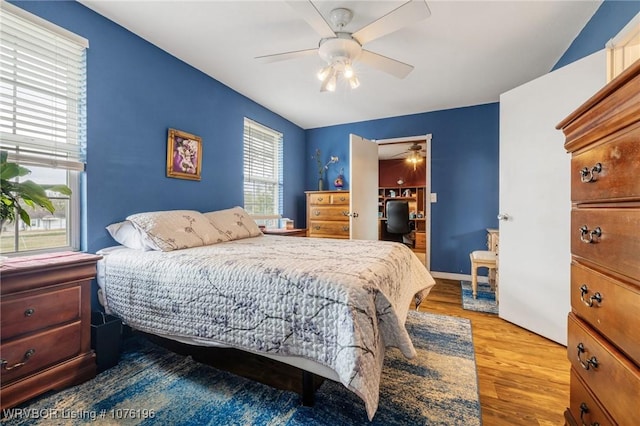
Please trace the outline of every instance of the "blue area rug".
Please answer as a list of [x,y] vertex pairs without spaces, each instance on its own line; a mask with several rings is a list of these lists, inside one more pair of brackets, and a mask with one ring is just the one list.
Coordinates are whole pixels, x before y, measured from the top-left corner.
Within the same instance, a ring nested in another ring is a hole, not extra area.
[[472,287],[470,281],[461,281],[462,293],[462,304],[464,309],[474,311],[498,314],[498,305],[496,302],[495,293],[490,289],[490,285],[487,283],[478,283],[477,299],[472,298]]
[[466,319],[411,311],[406,324],[419,356],[409,361],[397,350],[390,349],[385,359],[381,388],[380,404],[372,423],[368,422],[363,402],[340,384],[326,380],[318,390],[314,407],[302,407],[299,394],[280,390],[195,362],[191,358],[176,354],[138,337],[126,339],[120,363],[88,382],[40,399],[21,408],[32,413],[46,413],[47,418],[4,419],[6,425],[58,425],[103,424],[218,425],[481,425],[476,369],[470,322]]

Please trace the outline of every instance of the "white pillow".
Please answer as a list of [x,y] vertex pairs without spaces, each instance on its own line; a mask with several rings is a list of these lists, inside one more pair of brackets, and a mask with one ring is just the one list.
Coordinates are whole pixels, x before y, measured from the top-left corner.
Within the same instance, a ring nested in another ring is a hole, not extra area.
[[126,221],[114,223],[106,227],[107,230],[114,240],[120,244],[128,248],[146,251],[151,250],[157,250],[154,244],[147,239],[145,235],[139,232],[129,220],[124,220]]
[[155,246],[158,250],[165,251],[208,245],[229,240],[223,233],[215,229],[203,214],[197,211],[189,210],[174,210],[172,211],[164,211],[140,213],[128,216],[127,220],[131,221],[136,229],[145,235]]
[[204,213],[204,215],[217,230],[227,236],[229,240],[234,240],[259,236],[263,235],[257,224],[242,207],[237,206],[230,209],[215,211]]

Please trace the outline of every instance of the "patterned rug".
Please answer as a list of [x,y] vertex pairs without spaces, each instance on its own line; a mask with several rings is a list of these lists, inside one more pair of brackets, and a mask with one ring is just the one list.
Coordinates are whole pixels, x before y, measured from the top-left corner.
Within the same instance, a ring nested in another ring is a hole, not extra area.
[[474,311],[498,314],[498,304],[496,303],[495,294],[490,288],[489,283],[478,283],[478,288],[477,299],[472,298],[472,289],[470,281],[461,281],[462,293],[462,304],[464,309]]
[[317,391],[315,407],[302,407],[299,395],[293,392],[277,390],[266,385],[234,375],[194,361],[190,358],[170,352],[140,337],[126,339],[120,363],[86,383],[45,397],[21,408],[3,412],[14,417],[3,422],[8,425],[154,424],[169,425],[434,425],[481,425],[476,369],[470,322],[465,319],[411,311],[406,324],[419,356],[408,361],[398,350],[390,349],[386,356],[381,388],[380,404],[372,423],[368,421],[362,401],[340,384],[326,380]]

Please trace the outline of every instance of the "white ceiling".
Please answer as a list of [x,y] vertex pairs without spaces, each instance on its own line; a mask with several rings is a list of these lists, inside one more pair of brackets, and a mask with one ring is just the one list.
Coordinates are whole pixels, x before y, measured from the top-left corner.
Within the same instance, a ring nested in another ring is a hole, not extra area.
[[[414,65],[415,69],[403,80],[360,64],[355,65],[362,85],[354,90],[339,86],[336,92],[320,92],[316,72],[324,65],[318,56],[266,64],[258,63],[256,56],[318,47],[320,37],[285,1],[123,1],[79,0],[85,5],[240,93],[305,129],[495,102],[502,93],[549,72],[601,4],[600,0],[578,1],[427,1],[432,14],[429,18],[366,44],[365,49]],[[326,17],[337,6],[353,10],[354,18],[344,31],[354,32],[401,5],[404,1],[313,1],[314,5]]]

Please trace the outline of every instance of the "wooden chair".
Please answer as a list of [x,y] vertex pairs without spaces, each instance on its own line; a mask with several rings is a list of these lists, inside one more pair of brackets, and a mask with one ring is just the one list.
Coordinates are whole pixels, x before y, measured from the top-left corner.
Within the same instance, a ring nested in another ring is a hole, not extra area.
[[[477,268],[486,267],[491,271],[497,269],[497,256],[495,251],[487,251],[478,250],[470,253],[472,280],[472,290],[473,298],[477,299],[477,275],[478,277]],[[496,293],[496,302],[498,299],[497,288],[495,285],[495,280],[490,280],[490,284],[492,288]],[[493,274],[489,274],[490,278]]]

